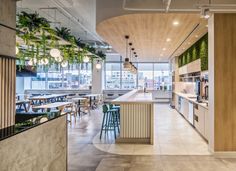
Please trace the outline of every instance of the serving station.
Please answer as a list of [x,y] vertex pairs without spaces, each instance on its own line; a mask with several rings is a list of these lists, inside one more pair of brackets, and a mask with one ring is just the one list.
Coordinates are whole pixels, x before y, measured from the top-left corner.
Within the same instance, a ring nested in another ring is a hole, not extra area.
[[153,96],[152,92],[143,92],[143,90],[132,90],[126,94],[117,98],[111,102],[114,104],[120,105],[120,136],[116,139],[116,143],[135,143],[154,144],[154,103]]

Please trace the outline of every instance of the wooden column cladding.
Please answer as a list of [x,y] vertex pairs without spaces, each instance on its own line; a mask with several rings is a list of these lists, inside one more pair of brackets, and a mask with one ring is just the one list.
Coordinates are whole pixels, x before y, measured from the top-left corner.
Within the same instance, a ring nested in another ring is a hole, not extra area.
[[4,57],[0,55],[0,128],[4,128],[10,126],[12,126],[15,122],[15,93],[16,87],[15,89],[16,79],[16,66],[15,59],[6,57]]
[[209,113],[211,117],[210,121],[211,123],[211,130],[210,134],[211,142],[210,141],[211,149],[215,152],[236,152],[236,13],[216,13],[209,19],[209,52],[209,108]]

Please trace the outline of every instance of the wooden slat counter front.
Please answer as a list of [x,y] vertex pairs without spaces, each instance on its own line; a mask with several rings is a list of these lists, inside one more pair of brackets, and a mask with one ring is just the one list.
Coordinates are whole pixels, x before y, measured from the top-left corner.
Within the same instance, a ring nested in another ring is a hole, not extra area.
[[119,104],[120,106],[120,136],[117,138],[116,143],[139,143],[154,144],[154,101],[152,97],[152,93],[144,93],[143,91],[139,90],[133,90],[128,93],[112,101],[113,104]]

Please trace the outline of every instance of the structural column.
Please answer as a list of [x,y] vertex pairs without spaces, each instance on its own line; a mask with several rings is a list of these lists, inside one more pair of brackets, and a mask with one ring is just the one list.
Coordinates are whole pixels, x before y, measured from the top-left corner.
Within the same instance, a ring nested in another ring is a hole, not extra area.
[[[97,61],[95,60],[93,61],[92,74],[92,93],[97,94],[101,94],[103,89],[103,67],[100,68],[102,69],[97,69],[96,67]],[[100,61],[101,65],[103,65],[103,63],[104,62]]]
[[210,126],[210,135],[211,135],[209,143],[210,149],[215,152],[236,152],[236,13],[232,14],[215,13],[209,20],[208,26],[209,30],[209,102]]
[[16,33],[14,29],[16,26],[16,1],[14,0],[0,0],[0,129],[3,128],[13,125],[15,121],[15,90],[16,70],[15,55],[16,37]]

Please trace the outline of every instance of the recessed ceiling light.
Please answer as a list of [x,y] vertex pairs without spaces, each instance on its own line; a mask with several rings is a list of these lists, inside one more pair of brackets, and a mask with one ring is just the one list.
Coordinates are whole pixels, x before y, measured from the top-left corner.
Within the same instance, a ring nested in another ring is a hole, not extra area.
[[177,21],[173,21],[173,25],[175,26],[179,25],[179,22]]
[[200,36],[196,35],[194,36],[197,38]]
[[169,38],[167,38],[166,41],[169,42],[172,40]]
[[205,26],[208,27],[208,25]]
[[188,45],[190,45],[190,42],[188,42]]
[[182,49],[185,50],[184,46]]
[[165,48],[161,49],[164,51],[167,49]]

